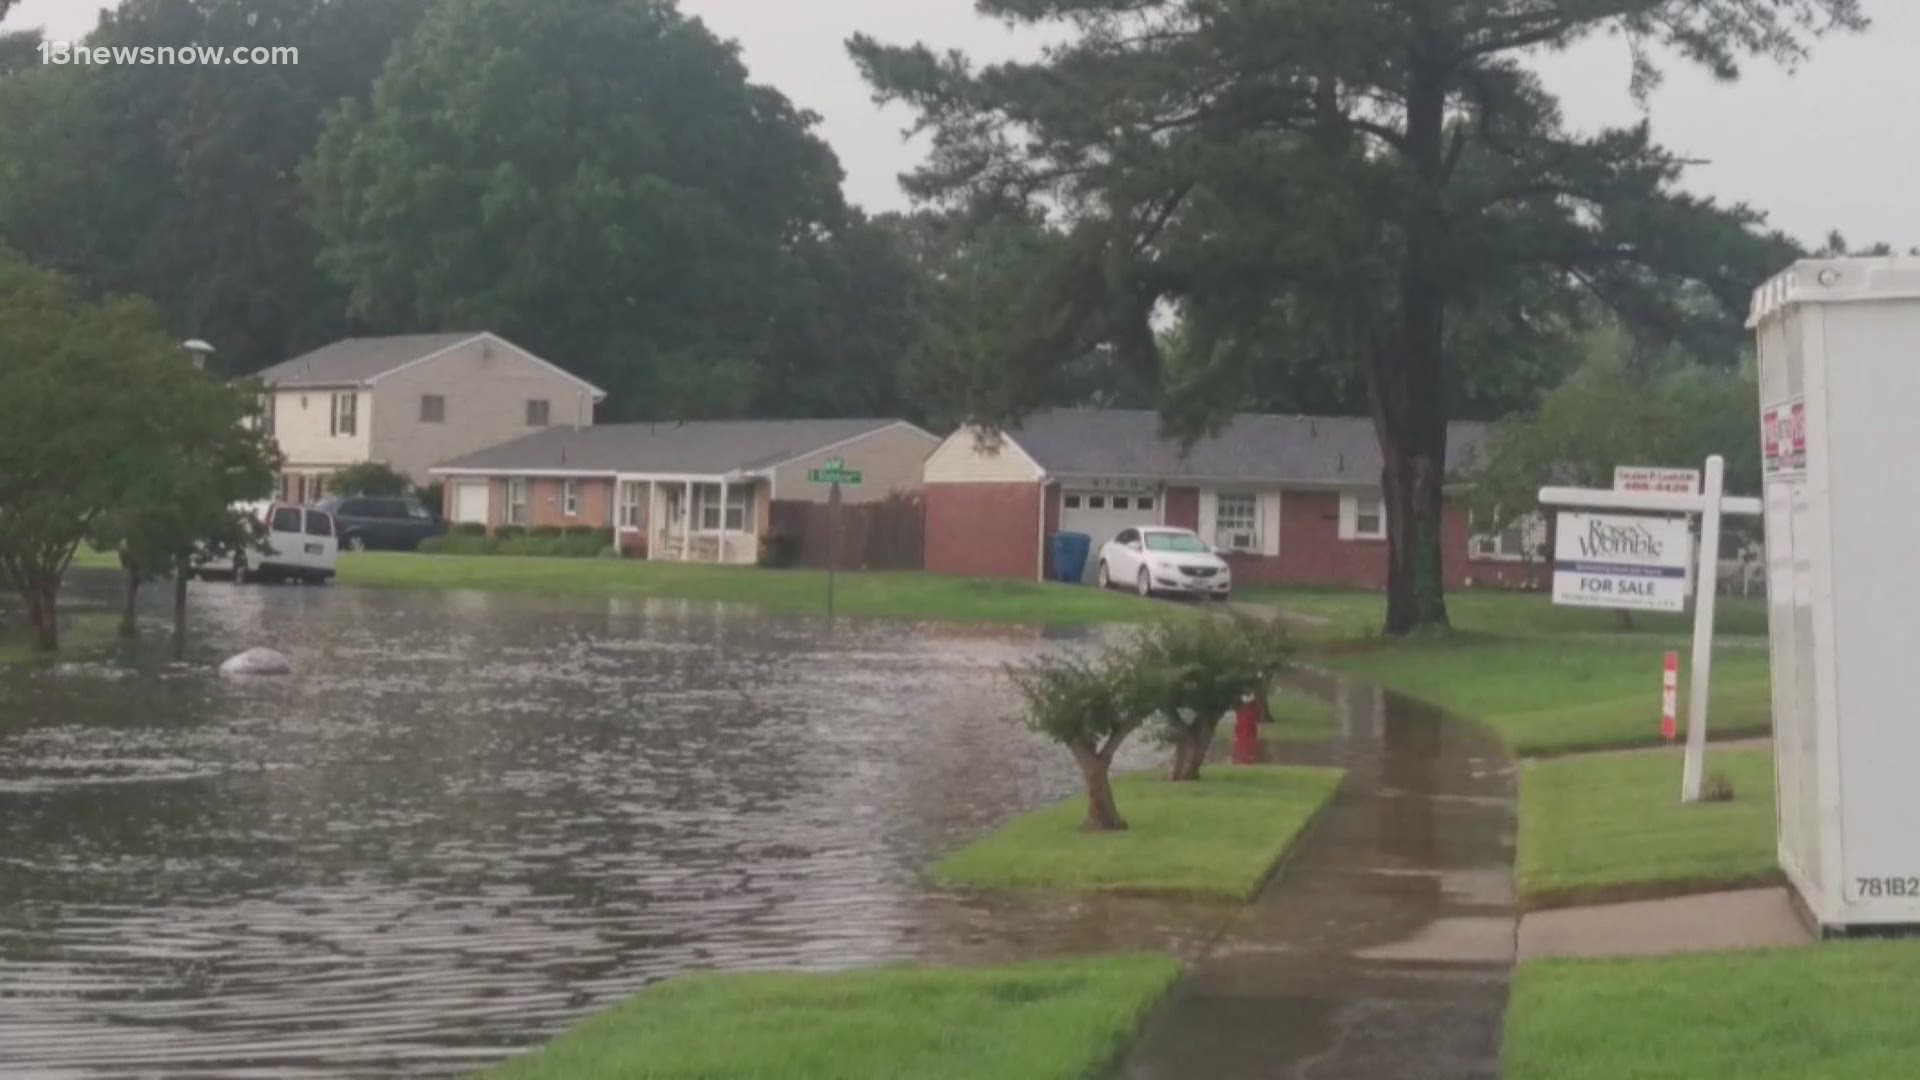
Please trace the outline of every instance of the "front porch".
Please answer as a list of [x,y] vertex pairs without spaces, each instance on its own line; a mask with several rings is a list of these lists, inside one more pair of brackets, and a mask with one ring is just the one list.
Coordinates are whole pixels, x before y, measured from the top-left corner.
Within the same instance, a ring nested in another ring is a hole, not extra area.
[[766,480],[758,477],[735,475],[709,477],[626,475],[618,477],[618,530],[622,549],[638,555],[641,548],[650,561],[703,563],[725,565],[753,565],[758,563],[768,504]]

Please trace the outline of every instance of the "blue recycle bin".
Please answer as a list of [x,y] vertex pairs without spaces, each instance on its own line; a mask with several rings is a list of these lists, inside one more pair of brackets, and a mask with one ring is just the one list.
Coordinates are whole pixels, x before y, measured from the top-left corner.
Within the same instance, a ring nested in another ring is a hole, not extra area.
[[1051,536],[1052,560],[1055,581],[1080,585],[1083,581],[1091,551],[1092,538],[1088,534],[1064,532]]

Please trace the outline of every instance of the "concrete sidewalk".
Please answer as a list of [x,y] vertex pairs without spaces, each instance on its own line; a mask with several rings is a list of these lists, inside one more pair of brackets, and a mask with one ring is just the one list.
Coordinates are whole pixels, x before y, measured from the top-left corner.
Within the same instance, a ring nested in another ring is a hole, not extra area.
[[1784,887],[1778,887],[1528,913],[1520,920],[1517,957],[1522,961],[1551,957],[1639,957],[1804,946],[1815,941]]

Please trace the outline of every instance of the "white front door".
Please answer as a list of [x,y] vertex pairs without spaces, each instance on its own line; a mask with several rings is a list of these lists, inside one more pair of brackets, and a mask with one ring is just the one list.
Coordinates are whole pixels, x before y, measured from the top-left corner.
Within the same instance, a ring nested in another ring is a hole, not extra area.
[[461,524],[487,524],[489,519],[490,485],[485,482],[469,482],[459,482],[455,487],[454,508],[454,522]]

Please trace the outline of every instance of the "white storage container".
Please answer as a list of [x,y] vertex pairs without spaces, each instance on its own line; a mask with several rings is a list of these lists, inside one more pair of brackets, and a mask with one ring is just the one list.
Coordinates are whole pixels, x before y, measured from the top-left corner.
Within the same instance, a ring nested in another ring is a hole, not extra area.
[[1889,925],[1920,925],[1920,257],[1804,261],[1757,292],[1751,325],[1758,332],[1780,861],[1812,916],[1829,934]]

